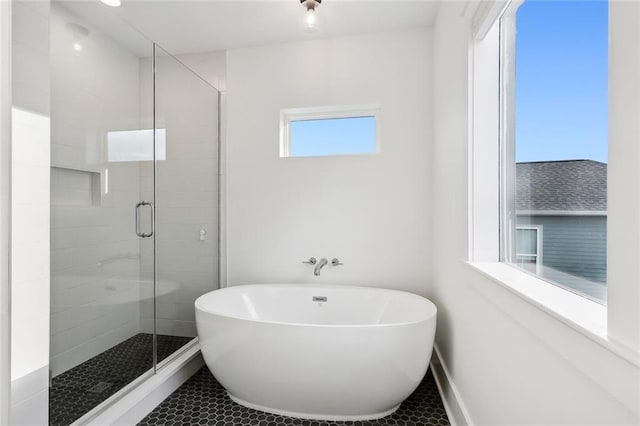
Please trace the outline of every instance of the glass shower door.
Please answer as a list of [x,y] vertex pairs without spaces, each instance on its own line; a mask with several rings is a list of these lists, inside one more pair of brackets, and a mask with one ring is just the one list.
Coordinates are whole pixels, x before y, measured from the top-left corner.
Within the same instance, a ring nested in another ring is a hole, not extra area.
[[196,336],[194,302],[197,297],[219,287],[218,268],[218,197],[219,189],[218,146],[218,112],[219,92],[175,58],[156,45],[155,50],[155,110],[156,160],[155,164],[156,272],[156,312],[157,358],[159,363]]

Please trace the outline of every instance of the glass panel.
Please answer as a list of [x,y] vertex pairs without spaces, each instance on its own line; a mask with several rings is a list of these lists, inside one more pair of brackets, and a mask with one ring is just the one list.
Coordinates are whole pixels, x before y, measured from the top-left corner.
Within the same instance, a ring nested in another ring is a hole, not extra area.
[[[157,268],[156,283],[158,363],[196,336],[194,302],[197,297],[219,287],[218,264],[218,91],[156,45],[155,82],[156,134],[161,131],[166,133],[166,158],[156,161],[156,217],[157,229],[156,250]],[[156,143],[156,152],[161,151]]]
[[[140,201],[153,202],[152,194],[144,192],[151,184],[153,136],[151,61],[153,45],[118,20],[98,2],[56,2],[51,3],[50,30],[51,62],[51,291],[51,355],[50,423],[58,425],[70,424],[142,375],[153,373],[153,323],[141,321],[149,304],[142,303],[153,298],[153,275],[141,275],[142,265],[152,261],[153,238],[141,238],[136,235],[135,208]],[[151,207],[146,205],[139,208],[140,222],[139,233],[151,233]]]
[[537,255],[537,229],[516,229],[516,254],[520,256],[521,255]]
[[[601,303],[606,303],[607,259],[606,238],[607,214],[608,88],[608,1],[543,2],[528,0],[511,8],[503,19],[504,34],[510,34],[504,47],[506,56],[504,63],[511,64],[515,56],[515,75],[507,75],[504,81],[513,81],[515,87],[507,97],[514,95],[515,111],[507,111],[504,116],[513,118],[514,136],[515,164],[504,165],[515,185],[515,226],[538,225],[544,229],[544,238],[537,252],[533,251],[533,232],[517,230],[514,253],[508,260],[518,263],[538,263],[533,272],[548,281]],[[520,255],[541,255],[535,258]],[[504,235],[512,235],[507,229]]]
[[165,129],[157,129],[155,133],[152,128],[144,130],[124,131],[114,131],[108,132],[107,136],[108,162],[115,162],[138,161],[150,161],[154,160],[154,144],[149,144],[149,140],[153,140],[155,134],[155,158],[158,160],[166,160]]
[[323,119],[291,121],[290,126],[290,156],[294,157],[303,156],[320,156],[353,154],[376,153],[376,117],[370,117],[358,117]]

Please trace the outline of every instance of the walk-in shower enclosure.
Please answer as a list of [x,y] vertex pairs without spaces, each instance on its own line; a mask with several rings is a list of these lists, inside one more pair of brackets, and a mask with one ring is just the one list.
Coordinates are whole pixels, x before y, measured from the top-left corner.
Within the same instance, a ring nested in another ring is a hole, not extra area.
[[219,92],[171,55],[117,18],[111,10],[98,2],[55,2],[51,6],[50,28],[51,76],[51,354],[50,424],[71,424],[142,376],[154,374],[164,361],[196,336],[193,301],[199,296],[218,287]]

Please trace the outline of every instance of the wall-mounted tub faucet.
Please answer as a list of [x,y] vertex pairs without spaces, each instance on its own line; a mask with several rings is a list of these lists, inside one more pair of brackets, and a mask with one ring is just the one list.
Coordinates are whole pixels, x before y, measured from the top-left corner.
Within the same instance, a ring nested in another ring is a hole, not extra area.
[[319,262],[315,265],[314,271],[314,275],[316,276],[320,276],[320,272],[322,268],[323,267],[328,264],[328,260],[325,258],[321,258]]
[[[303,261],[304,264],[314,265],[314,275],[319,277],[322,268],[330,262],[327,259],[323,257],[318,261],[316,258],[312,257],[307,261]],[[337,258],[333,258],[330,263],[333,266],[339,266],[344,265]]]

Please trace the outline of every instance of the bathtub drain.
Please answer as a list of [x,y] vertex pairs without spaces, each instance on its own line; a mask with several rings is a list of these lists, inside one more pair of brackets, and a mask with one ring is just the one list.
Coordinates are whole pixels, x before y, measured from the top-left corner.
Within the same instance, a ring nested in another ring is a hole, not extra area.
[[88,392],[95,393],[101,393],[106,390],[112,386],[112,383],[106,382],[99,382],[99,383],[95,385],[88,389]]

